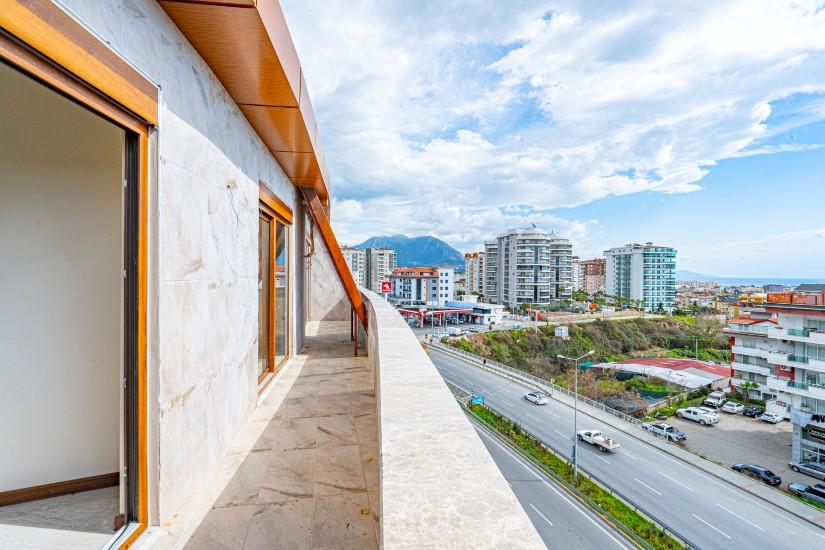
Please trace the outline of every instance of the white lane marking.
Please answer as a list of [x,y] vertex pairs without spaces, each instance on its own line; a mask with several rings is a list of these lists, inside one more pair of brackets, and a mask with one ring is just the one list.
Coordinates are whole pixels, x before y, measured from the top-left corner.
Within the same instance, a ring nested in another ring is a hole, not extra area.
[[598,523],[587,513],[580,507],[570,500],[541,476],[535,473],[533,467],[529,466],[518,456],[511,450],[506,447],[484,431],[477,427],[476,430],[494,443],[515,459],[520,464],[536,477],[542,480],[545,485],[576,510],[603,532],[621,548],[628,550],[628,548],[612,535],[602,526]]
[[735,512],[732,511],[718,503],[715,503],[716,506],[722,509],[738,518],[761,531],[764,531],[764,529],[758,525],[755,524]]
[[556,433],[565,438],[569,438],[567,434],[565,434],[558,430],[554,430]]
[[525,413],[526,416],[536,421],[540,421],[539,419],[528,413]]
[[531,508],[543,519],[552,527],[554,526],[552,522],[543,514],[531,503],[528,503]]
[[507,483],[510,487],[512,490],[513,486],[512,485],[508,480]]
[[513,406],[512,403],[509,402],[503,399],[502,398],[502,402],[512,407]]
[[611,464],[611,462],[605,458],[598,454],[593,455],[595,456],[599,459],[603,461],[608,464]]
[[713,529],[730,540],[732,540],[732,538],[728,535],[719,529],[709,523],[695,514],[690,514],[696,519],[700,521],[709,527]]
[[[653,454],[657,458],[663,458],[683,468],[689,472],[715,484],[725,489],[737,497],[747,501],[767,511],[780,518],[786,523],[793,525],[809,533],[819,537],[825,539],[825,535],[813,529],[794,521],[787,512],[783,513],[746,496],[745,491],[737,487],[715,479],[705,474],[696,466],[671,457],[666,452],[659,449],[643,439],[633,439],[633,444],[638,446],[638,448]],[[579,411],[585,415],[590,417],[604,425],[610,426],[599,419],[583,411]],[[471,369],[473,366],[462,364],[461,368]],[[567,437],[557,430],[555,430],[560,435]],[[474,369],[472,374],[479,374]],[[480,387],[483,392],[487,390]],[[626,451],[621,451],[628,455]]]
[[691,492],[694,492],[693,488],[690,487],[684,484],[670,476],[666,474],[660,470],[658,470],[658,473],[664,477],[686,489]]
[[664,496],[661,493],[647,484],[643,482],[637,478],[634,478],[635,481],[648,489],[653,492],[660,496]]
[[548,482],[544,480],[544,484],[570,505],[603,532],[621,548],[627,550],[626,546],[613,536],[603,527],[599,524],[588,514],[578,506],[571,501]]
[[637,459],[636,457],[625,450],[623,449],[616,451],[627,456],[634,460],[638,460]]

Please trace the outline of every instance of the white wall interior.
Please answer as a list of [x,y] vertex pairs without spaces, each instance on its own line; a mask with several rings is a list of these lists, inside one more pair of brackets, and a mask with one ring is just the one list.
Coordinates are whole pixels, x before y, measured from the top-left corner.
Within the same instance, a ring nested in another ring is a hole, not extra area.
[[124,131],[4,64],[0,63],[0,222],[0,434],[0,491],[4,491],[118,471],[119,454],[122,302],[122,188]]

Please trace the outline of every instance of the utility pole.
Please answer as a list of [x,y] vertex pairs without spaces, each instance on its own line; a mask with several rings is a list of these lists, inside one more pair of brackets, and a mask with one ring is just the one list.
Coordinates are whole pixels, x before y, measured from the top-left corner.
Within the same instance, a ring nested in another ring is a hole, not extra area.
[[578,472],[577,447],[577,417],[578,401],[579,397],[578,392],[578,371],[579,361],[593,354],[595,350],[591,350],[580,357],[573,358],[558,354],[557,358],[562,360],[573,361],[575,370],[574,373],[574,416],[573,439],[573,451],[574,473],[574,482],[576,481]]

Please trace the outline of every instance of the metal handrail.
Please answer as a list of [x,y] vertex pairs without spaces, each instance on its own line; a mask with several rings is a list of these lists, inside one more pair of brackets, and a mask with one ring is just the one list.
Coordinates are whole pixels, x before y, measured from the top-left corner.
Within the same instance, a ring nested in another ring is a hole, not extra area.
[[439,342],[425,342],[425,345],[441,351],[465,357],[475,363],[493,370],[497,370],[519,379],[529,384],[533,384],[546,391],[556,391],[577,399],[604,412],[627,422],[639,428],[643,428],[645,422],[607,406],[599,402],[578,394],[567,388],[562,387],[543,379],[500,363],[454,347],[445,345]]

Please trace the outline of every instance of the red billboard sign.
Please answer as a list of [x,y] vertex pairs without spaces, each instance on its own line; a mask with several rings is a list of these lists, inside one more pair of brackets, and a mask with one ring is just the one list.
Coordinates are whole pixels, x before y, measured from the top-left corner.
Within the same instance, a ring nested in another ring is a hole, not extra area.
[[381,292],[383,293],[387,293],[392,292],[392,282],[390,281],[382,281],[381,284]]

